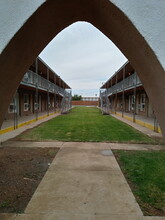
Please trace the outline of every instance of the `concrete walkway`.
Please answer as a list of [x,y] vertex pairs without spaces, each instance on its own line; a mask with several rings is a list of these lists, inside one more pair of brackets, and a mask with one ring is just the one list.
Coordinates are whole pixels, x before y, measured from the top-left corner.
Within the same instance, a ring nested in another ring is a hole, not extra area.
[[[51,219],[49,218],[60,219],[65,216],[66,219],[93,219],[97,216],[101,219],[108,219],[109,216],[118,214],[127,215],[137,215],[142,216],[142,213],[131,192],[109,147],[102,148],[101,144],[96,146],[90,143],[81,144],[77,145],[72,143],[65,143],[57,155],[45,177],[27,207],[25,211],[26,214],[41,214],[45,215],[45,219]],[[21,218],[15,218],[20,220]]]
[[[143,220],[165,220],[165,217],[144,217],[133,195],[129,186],[126,181],[114,156],[111,149],[128,148],[130,147],[126,144],[96,143],[62,142],[25,142],[23,143],[10,141],[3,143],[2,147],[12,147],[16,146],[29,147],[59,147],[60,149],[29,203],[25,211],[25,214],[0,214],[0,220],[62,220]],[[133,149],[150,150],[151,145],[147,147],[147,145],[133,145],[129,146]],[[152,150],[156,149],[155,145]]]

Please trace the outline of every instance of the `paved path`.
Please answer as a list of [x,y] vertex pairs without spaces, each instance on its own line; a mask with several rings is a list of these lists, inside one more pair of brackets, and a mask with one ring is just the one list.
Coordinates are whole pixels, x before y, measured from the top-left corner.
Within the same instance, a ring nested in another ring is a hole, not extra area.
[[54,147],[63,148],[61,147],[66,146],[67,143],[71,145],[68,146],[76,146],[74,147],[83,146],[81,145],[86,146],[86,144],[90,144],[93,146],[97,147],[101,145],[103,149],[104,148],[116,149],[127,150],[142,150],[146,151],[155,150],[155,151],[160,150],[165,150],[165,146],[164,145],[160,145],[142,144],[135,144],[117,143],[107,143],[89,142],[72,142],[48,141],[40,142],[22,141],[16,141],[8,140],[10,141],[3,142],[1,145],[1,147],[40,147],[44,147],[42,148],[49,147]]
[[[120,144],[102,143],[54,142],[42,142],[42,147],[51,146],[60,147],[59,151],[28,205],[25,211],[25,214],[13,215],[0,215],[1,220],[7,219],[12,220],[91,220],[159,220],[165,220],[165,217],[143,217],[142,213],[121,171],[119,166],[114,157],[111,148],[115,147],[119,148]],[[24,142],[23,146],[27,145],[30,147],[41,146],[41,142]],[[147,151],[146,145],[131,145],[136,148],[140,148]],[[10,141],[3,144],[5,146],[13,147],[15,143]],[[122,144],[122,148],[127,146]],[[20,142],[16,142],[15,145],[16,145]]]

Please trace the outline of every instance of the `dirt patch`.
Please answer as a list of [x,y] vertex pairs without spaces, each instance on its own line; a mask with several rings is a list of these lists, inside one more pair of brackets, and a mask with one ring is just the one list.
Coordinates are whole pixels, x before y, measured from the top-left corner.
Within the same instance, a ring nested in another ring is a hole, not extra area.
[[10,148],[7,147],[0,148],[0,213],[23,213],[26,207],[37,187],[51,163],[57,152],[59,148],[22,148],[14,147]]

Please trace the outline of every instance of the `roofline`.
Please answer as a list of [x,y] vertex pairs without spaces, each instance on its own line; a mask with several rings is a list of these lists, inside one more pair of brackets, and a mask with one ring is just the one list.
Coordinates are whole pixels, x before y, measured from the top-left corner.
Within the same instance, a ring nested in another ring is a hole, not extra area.
[[54,74],[65,83],[68,88],[65,89],[71,89],[71,87],[58,75],[57,74],[53,69],[52,71],[52,67],[51,69],[45,62],[46,61],[43,61],[38,55],[37,59],[41,61],[47,68],[49,68],[49,71],[50,69],[53,73]]
[[101,89],[105,89],[103,88],[106,84],[107,83],[121,70],[124,68],[122,67],[124,67],[131,62],[128,61],[128,60],[116,71],[115,72],[100,88]]

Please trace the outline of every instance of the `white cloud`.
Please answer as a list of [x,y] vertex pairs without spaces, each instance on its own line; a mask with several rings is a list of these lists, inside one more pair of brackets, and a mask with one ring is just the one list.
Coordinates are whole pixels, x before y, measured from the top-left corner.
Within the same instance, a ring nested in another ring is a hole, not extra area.
[[103,82],[107,80],[125,61],[126,63],[126,58],[110,40],[98,30],[90,24],[85,22],[78,22],[65,29],[56,36],[49,44],[39,56],[63,79],[72,87],[73,93],[77,92],[78,94],[83,95],[87,94],[90,96],[94,96],[98,92],[99,88]]

